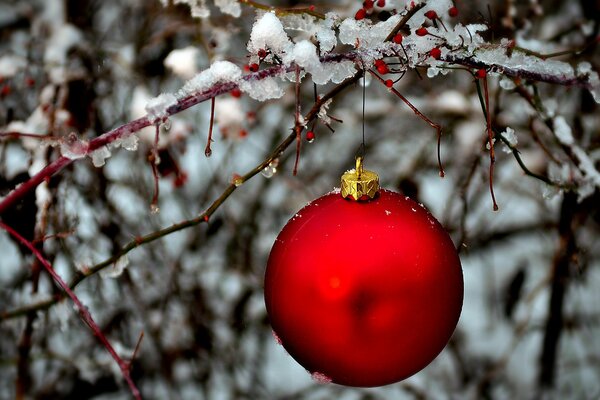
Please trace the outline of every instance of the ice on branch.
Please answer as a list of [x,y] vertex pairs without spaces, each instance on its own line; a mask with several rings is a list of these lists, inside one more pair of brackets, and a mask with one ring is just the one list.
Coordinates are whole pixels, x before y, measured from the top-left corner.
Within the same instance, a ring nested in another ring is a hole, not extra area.
[[104,165],[105,164],[105,160],[111,156],[111,152],[107,146],[102,146],[89,154],[92,160],[93,165],[96,167],[100,167]]
[[374,24],[369,20],[364,19],[358,21],[352,18],[345,19],[339,26],[339,38],[342,43],[355,46],[359,49],[378,49],[382,47],[387,36],[398,23],[401,19],[401,15],[394,15],[385,21]]
[[337,43],[337,39],[334,30],[334,26],[338,23],[339,17],[334,13],[327,13],[326,18],[321,24],[315,35],[320,45],[321,52],[330,52],[334,48]]
[[177,99],[174,94],[170,93],[163,93],[158,96],[148,101],[145,107],[147,113],[150,120],[155,123],[161,121],[169,116],[169,113],[167,112],[168,108],[176,104],[177,104]]
[[283,27],[281,22],[274,13],[268,12],[258,17],[252,28],[249,41],[247,45],[247,49],[250,54],[256,56],[259,50],[268,50],[271,52],[266,56],[265,61],[269,62],[273,61],[273,55],[282,58],[291,51],[293,45]]
[[506,128],[502,133],[501,131],[501,136],[505,139],[508,144],[503,147],[504,151],[508,153],[512,152],[511,147],[513,147],[513,148],[517,145],[518,141],[517,137],[515,133],[514,129],[510,128],[511,127],[506,127]]
[[129,260],[127,255],[124,255],[114,262],[112,267],[106,268],[100,271],[100,276],[103,278],[116,278],[120,276],[123,272],[125,268],[129,265]]
[[590,92],[597,103],[600,103],[600,81],[598,73],[592,69],[592,65],[588,62],[581,62],[577,67],[577,75],[581,77],[586,77],[590,87]]
[[259,101],[263,101],[269,99],[273,99],[282,97],[284,93],[283,89],[275,78],[269,77],[259,80],[244,80],[239,83],[239,89],[248,94],[252,98]]
[[575,72],[572,66],[564,62],[550,59],[543,59],[533,56],[528,55],[519,51],[512,51],[509,56],[507,50],[508,42],[503,41],[503,45],[496,47],[481,47],[474,52],[475,60],[491,66],[495,66],[507,70],[522,70],[531,73],[559,77],[566,80],[575,78]]
[[228,61],[217,61],[212,64],[210,68],[199,73],[195,77],[188,81],[178,93],[181,98],[194,93],[200,93],[210,88],[218,83],[231,82],[238,83],[242,75],[241,69],[236,65]]
[[575,178],[578,182],[578,197],[579,201],[584,199],[593,194],[596,189],[600,189],[600,174],[595,166],[595,160],[589,155],[579,146],[577,145],[573,136],[571,127],[568,124],[563,116],[556,116],[553,120],[553,130],[556,137],[561,144],[569,148],[577,161],[578,173]]
[[87,141],[80,139],[75,132],[72,132],[60,141],[60,149],[61,155],[68,158],[73,160],[81,158],[86,156],[88,151],[89,145]]
[[572,145],[574,143],[574,139],[572,135],[572,131],[570,127],[562,116],[558,116],[553,119],[554,131],[555,135],[561,144],[568,146]]

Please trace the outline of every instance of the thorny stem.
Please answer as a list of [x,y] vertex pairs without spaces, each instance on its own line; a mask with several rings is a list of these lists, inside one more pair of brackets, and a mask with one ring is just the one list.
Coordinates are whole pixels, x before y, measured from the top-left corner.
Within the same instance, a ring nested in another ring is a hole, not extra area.
[[60,288],[69,296],[76,306],[81,317],[98,339],[104,346],[118,365],[124,378],[127,382],[133,395],[137,399],[141,399],[141,394],[130,376],[129,364],[118,355],[108,340],[104,335],[86,307],[82,303],[72,290],[55,271],[49,262],[34,245],[9,226],[0,221],[0,228],[5,230],[22,244],[29,249],[44,267]]
[[296,155],[295,162],[293,170],[293,175],[296,177],[298,168],[301,146],[301,133],[303,129],[300,119],[301,115],[300,92],[300,68],[296,65],[295,74],[295,120],[294,131],[296,134]]
[[530,71],[525,68],[509,67],[493,63],[486,63],[476,59],[467,54],[453,53],[449,53],[439,60],[452,64],[460,65],[474,69],[485,69],[489,71],[497,72],[507,77],[514,78],[519,78],[525,80],[555,84],[566,86],[580,87],[589,90],[594,88],[587,75],[576,75],[571,77],[567,77],[562,74],[553,74],[535,71]]
[[149,157],[153,176],[154,184],[154,192],[151,203],[151,210],[158,210],[159,186],[158,165],[160,162],[158,148],[159,137],[160,129],[160,125],[157,123],[155,126],[155,135],[153,145],[151,152],[151,156]]
[[483,94],[479,78],[475,80],[478,95],[484,116],[486,120],[486,128],[488,135],[488,143],[490,150],[489,182],[489,188],[493,203],[493,210],[497,212],[498,208],[495,197],[493,187],[493,177],[495,158],[493,143],[494,136],[491,124],[491,114],[489,111],[489,93],[487,89],[487,77],[483,79],[485,94]]
[[490,148],[489,153],[490,157],[489,174],[489,188],[491,196],[493,203],[493,210],[497,212],[498,208],[495,196],[493,186],[494,169],[495,161],[494,139],[493,130],[492,132],[491,113],[489,96],[488,83],[487,76],[483,78],[483,83],[486,109],[487,111],[485,115],[486,117],[486,127],[488,135],[488,143]]
[[205,156],[209,158],[212,154],[211,144],[213,141],[212,137],[214,122],[215,101],[215,97],[214,96],[211,100],[210,121],[209,125],[209,129],[206,147],[205,148]]
[[[405,97],[397,90],[393,87],[386,88],[398,97],[418,116],[426,122],[437,131],[437,153],[439,172],[440,177],[444,177],[445,174],[441,160],[441,149],[440,151],[441,144],[442,126],[434,122],[422,113]],[[385,81],[376,73],[372,70],[368,71],[376,78],[385,86]]]

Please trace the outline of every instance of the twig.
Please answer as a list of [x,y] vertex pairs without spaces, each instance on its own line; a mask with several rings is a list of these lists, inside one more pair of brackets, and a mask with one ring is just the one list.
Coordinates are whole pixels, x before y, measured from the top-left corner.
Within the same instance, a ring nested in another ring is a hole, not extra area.
[[205,148],[205,156],[209,158],[212,154],[211,144],[213,141],[212,136],[213,132],[214,120],[215,104],[215,100],[214,96],[211,100],[210,121],[209,125],[209,129],[206,147]]
[[295,112],[295,116],[294,131],[296,134],[296,157],[294,166],[293,171],[293,175],[296,176],[299,162],[301,146],[301,133],[303,129],[300,118],[301,118],[300,88],[300,68],[296,65],[295,74]]
[[[434,122],[422,113],[404,96],[397,90],[393,87],[389,87],[388,90],[390,91],[398,97],[418,116],[436,130],[437,136],[437,153],[439,172],[440,177],[444,177],[445,175],[441,160],[441,142],[442,126]],[[376,78],[385,86],[385,81],[376,73],[372,70],[368,71]]]
[[141,399],[141,395],[131,377],[129,369],[129,364],[122,359],[116,352],[110,343],[104,335],[86,307],[82,303],[72,290],[55,271],[51,265],[34,245],[9,226],[0,221],[0,228],[5,230],[22,244],[29,249],[44,267],[54,280],[59,287],[71,298],[77,308],[81,318],[89,326],[93,333],[104,346],[118,365],[124,378],[128,384],[132,393],[136,399]]
[[[90,268],[83,273],[78,271],[69,284],[69,288],[73,289],[87,277],[93,275],[101,270],[114,264],[118,259],[141,245],[149,243],[175,232],[207,222],[214,213],[239,186],[231,182],[205,211],[193,219],[183,221],[141,237],[137,237],[128,243],[108,259]],[[296,137],[295,131],[289,135],[259,164],[238,179],[236,183],[242,184],[260,172],[283,153],[294,141]],[[358,72],[354,76],[349,78],[318,99],[305,117],[305,121],[310,121],[316,118],[320,109],[323,104],[357,82],[362,74]],[[18,308],[11,311],[0,313],[0,321],[17,317],[24,315],[31,311],[47,309],[60,300],[63,296],[55,296],[50,299]]]
[[487,78],[484,78],[484,82],[485,98],[478,78],[475,81],[478,95],[486,123],[486,128],[488,135],[487,143],[488,142],[490,158],[489,173],[489,188],[493,204],[493,210],[497,211],[498,209],[493,188],[493,178],[495,158],[494,147],[494,137],[493,133],[494,131],[491,125],[491,114],[489,111],[489,95],[487,89]]
[[301,7],[297,8],[285,7],[277,7],[260,3],[252,0],[237,0],[242,4],[250,6],[254,8],[259,9],[266,11],[273,11],[276,15],[281,16],[297,14],[306,14],[310,15],[319,19],[325,19],[325,15],[321,13],[314,10],[314,7]]

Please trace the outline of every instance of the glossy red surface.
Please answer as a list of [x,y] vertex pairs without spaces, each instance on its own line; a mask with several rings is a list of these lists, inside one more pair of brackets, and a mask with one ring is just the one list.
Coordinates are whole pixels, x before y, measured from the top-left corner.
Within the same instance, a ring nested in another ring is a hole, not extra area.
[[273,329],[290,355],[310,372],[325,375],[336,383],[351,386],[379,386],[396,382],[416,373],[430,363],[446,345],[458,322],[463,300],[463,281],[460,261],[449,236],[433,216],[417,203],[395,192],[382,190],[377,198],[366,203],[343,199],[339,193],[330,193],[310,203],[291,219],[278,236],[270,255],[265,276],[265,302]]

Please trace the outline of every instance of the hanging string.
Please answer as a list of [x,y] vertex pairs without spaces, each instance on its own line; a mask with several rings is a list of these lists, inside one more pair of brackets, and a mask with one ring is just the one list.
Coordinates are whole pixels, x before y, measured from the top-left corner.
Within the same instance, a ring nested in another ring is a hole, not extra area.
[[364,66],[364,61],[363,64],[363,75],[362,80],[363,78],[362,93],[362,141],[360,146],[357,152],[356,157],[364,158],[366,149],[365,140],[365,114],[366,92],[366,70]]

